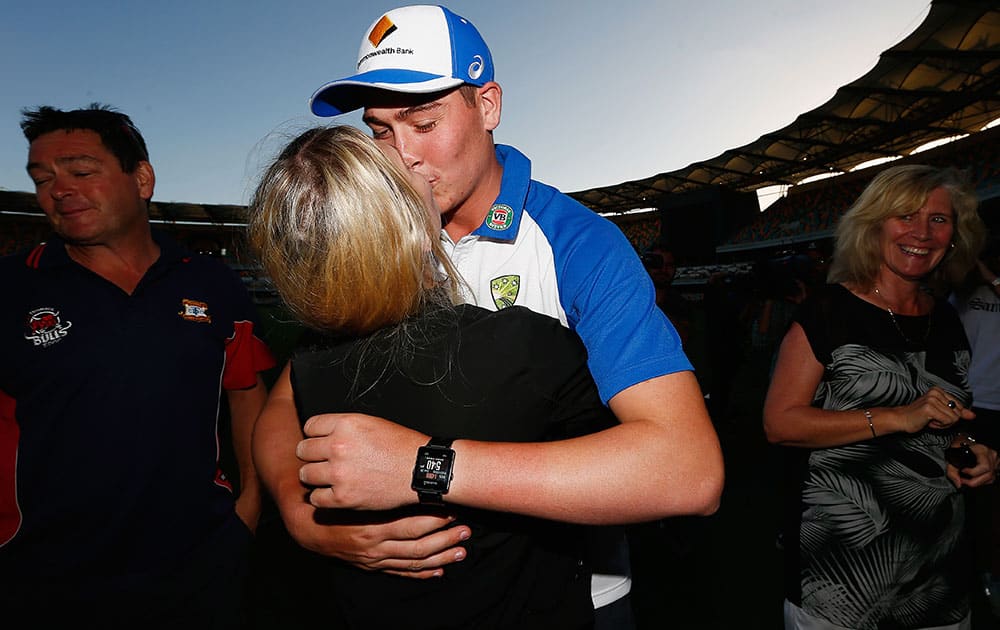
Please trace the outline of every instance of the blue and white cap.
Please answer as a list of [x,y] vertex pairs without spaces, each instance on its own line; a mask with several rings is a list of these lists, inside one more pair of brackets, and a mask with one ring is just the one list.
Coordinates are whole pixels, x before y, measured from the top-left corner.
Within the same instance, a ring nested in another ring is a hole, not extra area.
[[314,93],[310,100],[311,111],[318,116],[335,116],[363,107],[364,90],[373,88],[397,92],[419,94],[436,92],[458,86],[465,83],[480,87],[494,78],[494,67],[490,51],[477,29],[469,21],[441,6],[415,5],[393,9],[382,16],[371,25],[361,43],[358,57],[357,74],[325,84]]

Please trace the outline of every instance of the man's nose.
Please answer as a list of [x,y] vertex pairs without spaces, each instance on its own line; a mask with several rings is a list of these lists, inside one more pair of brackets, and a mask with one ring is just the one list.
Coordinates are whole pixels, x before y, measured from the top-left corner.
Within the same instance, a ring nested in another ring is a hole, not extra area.
[[50,196],[57,200],[61,200],[72,194],[72,187],[66,179],[57,175],[53,181],[52,185],[49,192]]
[[394,146],[400,155],[404,164],[408,169],[412,169],[420,164],[419,151],[418,153],[419,141],[411,135],[404,132],[394,134]]

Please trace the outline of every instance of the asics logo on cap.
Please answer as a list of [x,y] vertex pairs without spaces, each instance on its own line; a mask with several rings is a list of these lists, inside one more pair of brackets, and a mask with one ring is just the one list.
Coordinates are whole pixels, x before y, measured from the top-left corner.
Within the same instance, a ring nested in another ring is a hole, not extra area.
[[468,69],[468,75],[473,80],[478,80],[484,70],[484,59],[479,55],[475,55],[473,63],[471,63]]

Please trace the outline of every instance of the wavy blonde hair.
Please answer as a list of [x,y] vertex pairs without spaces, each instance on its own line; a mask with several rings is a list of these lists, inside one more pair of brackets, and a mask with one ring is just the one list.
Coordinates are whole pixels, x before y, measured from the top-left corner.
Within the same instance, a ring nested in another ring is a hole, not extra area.
[[974,264],[985,238],[985,227],[977,212],[978,199],[963,173],[953,168],[942,169],[923,165],[904,165],[889,168],[876,175],[852,206],[841,218],[836,227],[833,259],[827,280],[832,283],[847,283],[866,291],[871,289],[882,262],[880,243],[883,224],[887,218],[911,214],[923,207],[932,191],[940,187],[948,191],[955,217],[952,247],[940,263],[923,281],[933,288],[941,291],[957,284]]
[[439,227],[432,224],[422,196],[411,186],[406,176],[363,132],[347,126],[313,128],[294,138],[265,172],[248,207],[248,241],[288,308],[307,326],[320,330],[361,336],[395,324],[431,306],[451,306],[458,302],[457,274],[440,245]]

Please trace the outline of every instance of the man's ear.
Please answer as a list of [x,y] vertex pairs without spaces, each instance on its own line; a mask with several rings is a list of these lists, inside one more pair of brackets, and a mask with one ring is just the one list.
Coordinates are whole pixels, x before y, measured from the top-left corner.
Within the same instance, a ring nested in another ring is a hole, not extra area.
[[487,131],[491,132],[500,124],[502,105],[502,90],[499,84],[491,81],[479,88],[479,103],[484,119],[485,127]]
[[146,161],[140,161],[137,165],[133,175],[136,181],[139,193],[141,198],[147,201],[151,200],[155,186],[155,174],[152,165]]

